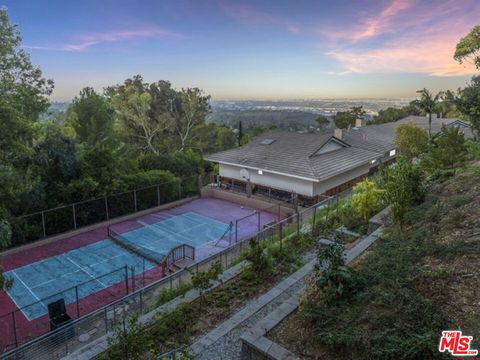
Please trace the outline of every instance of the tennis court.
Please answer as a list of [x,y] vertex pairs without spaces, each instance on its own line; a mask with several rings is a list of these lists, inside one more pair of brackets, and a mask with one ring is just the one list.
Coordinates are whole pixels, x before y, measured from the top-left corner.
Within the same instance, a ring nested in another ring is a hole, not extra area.
[[66,305],[76,301],[77,294],[75,289],[77,285],[79,299],[109,287],[125,280],[125,272],[121,270],[122,266],[135,267],[136,272],[152,269],[155,265],[113,243],[111,240],[103,240],[92,244],[6,272],[5,276],[14,280],[12,288],[7,291],[10,297],[21,310],[28,320],[32,320],[48,313],[47,304],[64,297]]
[[185,213],[171,217],[155,223],[149,224],[143,222],[140,228],[120,234],[116,233],[114,236],[116,240],[126,244],[133,248],[140,254],[160,262],[170,250],[182,244],[186,244],[195,247],[219,240],[224,235],[226,231],[231,230],[230,225],[214,219],[203,216],[193,212],[185,212]]

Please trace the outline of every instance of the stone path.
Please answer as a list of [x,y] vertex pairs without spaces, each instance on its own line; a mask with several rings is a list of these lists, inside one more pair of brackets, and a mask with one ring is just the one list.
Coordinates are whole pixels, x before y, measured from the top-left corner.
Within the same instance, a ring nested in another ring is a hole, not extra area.
[[[200,360],[209,360],[240,359],[242,347],[241,337],[245,334],[257,330],[258,324],[264,324],[260,321],[279,308],[285,302],[294,297],[296,297],[304,291],[306,278],[313,270],[317,259],[311,259],[306,265],[287,278],[283,280],[265,294],[248,302],[245,307],[211,331],[196,341],[190,348],[190,353]],[[346,252],[346,257],[348,263],[358,256],[370,246],[383,232],[383,228],[380,228],[361,241],[353,248]]]

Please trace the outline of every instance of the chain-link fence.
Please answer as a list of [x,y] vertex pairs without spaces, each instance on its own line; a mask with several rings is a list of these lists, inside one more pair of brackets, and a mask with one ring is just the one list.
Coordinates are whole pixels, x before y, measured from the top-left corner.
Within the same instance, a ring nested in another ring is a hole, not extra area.
[[[311,226],[318,208],[334,199],[329,198],[321,202],[274,223],[267,224],[254,235],[238,240],[233,245],[218,252],[188,267],[178,271],[150,284],[137,282],[140,275],[131,276],[124,291],[133,289],[128,295],[85,316],[81,316],[83,309],[78,310],[79,317],[63,327],[45,334],[32,341],[2,355],[0,359],[48,359],[64,357],[105,335],[117,326],[124,324],[130,316],[144,314],[158,307],[160,294],[165,290],[190,282],[192,274],[201,271],[206,271],[214,264],[218,262],[226,268],[234,264],[240,256],[249,246],[249,241],[254,238],[260,242],[280,240],[297,232],[303,231]],[[16,326],[7,322],[5,330]],[[9,332],[5,332],[5,336],[11,336]],[[138,289],[139,283],[144,287]]]
[[103,197],[75,203],[18,217],[11,221],[12,229],[12,244],[17,245],[30,242],[76,229],[148,209],[199,194],[200,188],[212,181],[210,174],[202,176],[194,176],[169,182],[154,185],[125,192],[113,194]]

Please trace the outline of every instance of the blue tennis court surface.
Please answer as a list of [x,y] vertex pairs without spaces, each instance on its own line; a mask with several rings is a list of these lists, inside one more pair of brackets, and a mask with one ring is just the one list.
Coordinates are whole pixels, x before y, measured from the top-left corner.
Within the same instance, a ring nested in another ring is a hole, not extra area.
[[115,238],[135,248],[141,254],[145,254],[156,260],[161,261],[170,249],[182,244],[186,244],[195,247],[217,240],[228,230],[230,225],[192,212],[187,212],[153,224],[142,223],[144,226],[135,230],[123,233]]
[[[47,304],[64,297],[66,305],[76,301],[75,285],[85,284],[78,287],[78,297],[82,298],[125,280],[125,271],[120,270],[106,276],[102,276],[127,265],[136,267],[135,274],[143,272],[144,259],[131,253],[109,240],[104,240],[52,257],[6,272],[4,276],[14,279],[13,287],[7,291],[11,298],[29,320],[34,319],[48,313]],[[154,268],[154,264],[145,260],[145,271]],[[99,280],[92,280],[101,276]]]

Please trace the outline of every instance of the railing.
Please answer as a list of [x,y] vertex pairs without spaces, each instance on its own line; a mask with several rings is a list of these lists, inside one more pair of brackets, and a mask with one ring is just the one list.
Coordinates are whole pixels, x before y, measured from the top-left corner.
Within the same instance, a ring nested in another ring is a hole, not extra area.
[[195,176],[136,189],[126,192],[118,193],[48,209],[17,217],[11,220],[13,230],[12,239],[12,245],[18,245],[42,239],[51,236],[60,234],[109,220],[149,209],[198,194],[200,187],[211,183],[211,176],[208,174],[202,177]]
[[[300,232],[305,224],[310,224],[320,204],[333,201],[333,199],[327,199],[309,208],[304,209],[263,229],[251,236],[241,239],[231,246],[202,260],[164,277],[140,289],[134,291],[120,299],[75,320],[65,329],[59,329],[54,332],[47,333],[0,356],[0,359],[33,359],[40,360],[64,357],[82,348],[88,348],[92,342],[103,336],[110,336],[112,330],[121,325],[131,316],[147,313],[157,307],[159,294],[163,291],[191,281],[192,274],[209,269],[214,263],[220,263],[226,268],[235,263],[244,250],[248,248],[250,239],[255,238],[260,242],[278,240],[290,235]],[[188,258],[195,258],[194,249],[186,244],[171,252],[171,260],[184,256]],[[74,337],[67,337],[67,329],[71,334],[73,330]]]
[[165,255],[164,260],[161,265],[162,265],[164,270],[169,269],[179,260],[187,258],[194,260],[195,256],[195,248],[187,244],[182,244],[169,250],[169,252]]

